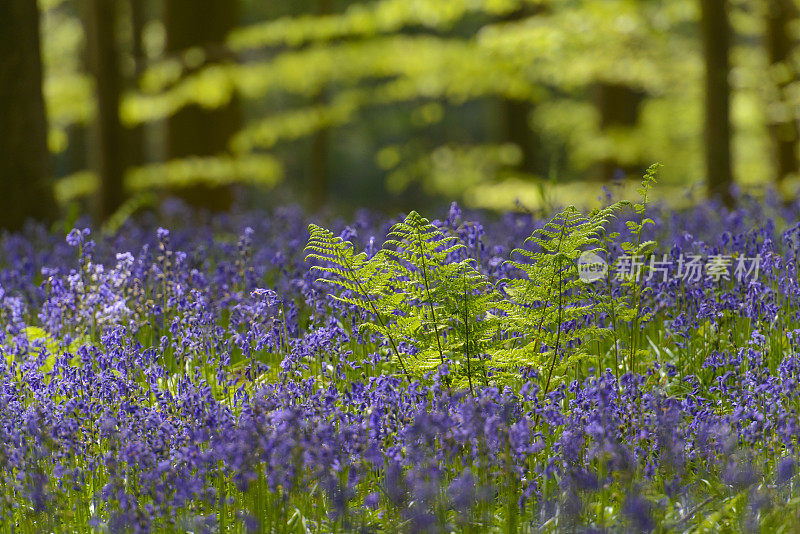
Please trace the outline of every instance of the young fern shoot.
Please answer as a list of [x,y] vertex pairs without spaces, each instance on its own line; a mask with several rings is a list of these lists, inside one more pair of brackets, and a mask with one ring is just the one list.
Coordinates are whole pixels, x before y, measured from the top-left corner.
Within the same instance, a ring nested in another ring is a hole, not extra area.
[[[621,244],[624,253],[635,262],[651,251],[655,245],[655,241],[642,241],[642,235],[647,225],[655,225],[654,220],[645,216],[648,200],[649,191],[655,183],[661,164],[655,163],[648,168],[637,191],[640,196],[640,201],[632,205],[635,214],[638,215],[639,221],[627,221],[626,224],[632,236],[631,241],[626,241]],[[642,284],[639,279],[644,276],[647,268],[646,262],[642,262],[641,273],[636,269],[623,279],[623,285],[629,289],[633,303],[632,316],[628,317],[630,323],[629,372],[636,372],[636,361],[641,353],[638,349],[640,332],[640,326],[642,319],[646,321],[649,317],[643,317],[641,312]],[[648,351],[644,350],[643,355]]]

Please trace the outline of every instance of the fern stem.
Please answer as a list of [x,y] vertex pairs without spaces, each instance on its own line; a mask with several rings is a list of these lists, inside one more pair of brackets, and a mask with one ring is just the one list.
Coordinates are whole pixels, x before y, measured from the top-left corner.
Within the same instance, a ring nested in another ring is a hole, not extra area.
[[562,322],[562,278],[559,270],[559,292],[558,315],[556,338],[555,347],[554,346],[553,356],[549,370],[547,379],[543,393],[543,399],[547,394],[552,376],[558,356],[558,352],[560,341]]
[[[551,364],[549,370],[545,386],[542,396],[543,401],[548,392],[551,379],[558,355],[559,346],[562,322],[562,300],[563,296],[562,291],[561,260],[559,256],[557,265],[554,270],[553,279],[557,273],[559,278],[558,291],[558,314],[556,340]],[[565,219],[562,224],[557,254],[561,254],[561,247],[566,228],[567,222]],[[541,330],[542,323],[539,325]],[[542,320],[545,318],[543,314]]]
[[418,225],[415,228],[415,234],[422,263],[422,275],[428,301],[431,312],[435,335],[440,356],[441,363],[444,364],[444,357],[440,339],[438,326],[434,307],[427,276],[427,264],[425,259],[424,244]]
[[[592,315],[594,322],[596,328],[601,328],[598,318],[597,308],[598,302],[595,291],[591,291],[590,294],[592,301],[592,308],[593,310]],[[597,356],[597,364],[596,375],[599,379],[602,374],[602,361],[601,346],[600,339],[598,339],[596,344]]]
[[[534,340],[534,351],[537,347],[535,346],[540,343],[542,329],[543,327],[544,321],[547,315],[547,307],[550,301],[549,296],[551,294],[550,289],[557,274],[559,274],[559,270],[554,268],[553,274],[548,283],[547,293],[548,297],[544,302],[542,308],[542,312],[537,329],[536,337]],[[560,253],[567,220],[564,220],[561,227],[558,246],[556,254]]]
[[398,347],[385,324],[370,295],[364,288],[358,276],[357,277],[351,265],[337,248],[337,254],[344,265],[345,265],[358,286],[360,292],[364,295],[382,327],[386,333],[386,336],[389,341],[396,356],[406,379],[409,384],[412,382],[408,371],[399,352]]
[[[615,363],[614,374],[618,385],[619,383],[619,350],[618,343],[619,345],[616,316],[616,308],[615,304],[616,302],[613,297],[612,287],[610,275],[606,276],[612,323],[613,342],[615,359]],[[605,232],[603,235],[603,241],[606,252],[606,257],[608,260],[608,244]]]
[[[636,352],[638,348],[638,337],[639,323],[641,312],[641,298],[640,283],[637,276],[634,280],[633,292],[636,305],[636,313],[633,322],[633,328],[631,329],[630,342],[631,346],[630,353],[630,372],[635,374]],[[638,257],[641,245],[641,234],[643,230],[644,210],[640,214],[639,227],[637,233],[636,247],[634,251]],[[645,188],[643,196],[642,210],[646,209],[647,201],[647,194]],[[642,277],[645,273],[639,273]]]
[[464,343],[468,382],[471,396],[475,396],[472,382],[470,361],[469,346],[469,327],[468,320],[469,322],[468,305],[468,292],[466,279],[464,277],[464,315],[465,337]]

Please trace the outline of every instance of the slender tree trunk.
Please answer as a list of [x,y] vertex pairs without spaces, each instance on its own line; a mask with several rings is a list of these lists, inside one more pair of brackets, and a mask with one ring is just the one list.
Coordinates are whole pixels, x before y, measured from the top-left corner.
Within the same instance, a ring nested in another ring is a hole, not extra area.
[[[600,115],[600,130],[606,132],[611,128],[617,127],[626,128],[634,128],[638,122],[640,106],[646,96],[644,92],[623,84],[616,83],[600,82],[594,87],[594,99]],[[597,164],[597,172],[602,180],[610,180],[620,173],[625,177],[632,176],[640,177],[647,166],[641,163],[622,163],[613,154]]]
[[113,214],[125,200],[124,181],[124,172],[125,168],[123,144],[123,132],[119,117],[119,109],[121,93],[121,81],[116,40],[116,30],[117,8],[116,0],[89,0],[87,15],[88,23],[90,66],[94,78],[97,104],[96,133],[96,164],[100,180],[100,190],[98,212],[100,217],[104,219]]
[[[207,58],[221,57],[224,53],[224,43],[226,36],[238,23],[238,2],[234,0],[165,0],[164,18],[167,32],[166,53],[181,53],[190,48],[198,47],[204,50]],[[229,139],[241,126],[241,113],[239,100],[235,95],[227,105],[211,110],[192,105],[185,107],[169,118],[167,125],[167,155],[169,159],[197,156],[214,156],[226,152]],[[228,209],[234,200],[230,186],[197,185],[192,187],[174,192],[192,204],[216,211]]]
[[[318,210],[328,201],[330,185],[330,169],[328,163],[328,148],[329,132],[327,128],[322,128],[313,134],[311,149],[310,172],[310,191],[312,208]],[[332,12],[332,0],[318,0],[317,10],[319,15],[326,15]],[[323,88],[313,101],[317,105],[323,105],[328,102]]]
[[69,125],[67,132],[68,138],[68,146],[63,174],[71,174],[80,171],[86,170],[89,166],[89,161],[87,155],[89,150],[88,129],[87,125],[80,123]]
[[[145,68],[145,56],[142,36],[144,25],[146,21],[144,0],[130,0],[130,23],[132,39],[131,52],[134,62],[134,70],[132,79],[127,80],[127,86],[134,89],[138,86],[138,81]],[[144,124],[138,124],[125,130],[126,138],[126,165],[131,166],[140,166],[146,162],[145,151],[145,140],[146,130]]]
[[56,216],[50,174],[51,163],[46,141],[47,128],[42,88],[42,69],[40,49],[39,14],[34,0],[3,0],[0,4],[0,182],[3,191],[0,197],[0,228],[19,229],[27,218],[50,219]]
[[798,21],[798,9],[793,0],[768,0],[766,6],[766,45],[776,90],[778,107],[781,111],[778,116],[770,117],[769,129],[775,153],[776,171],[776,181],[780,182],[787,176],[800,174],[800,162],[797,152],[797,144],[800,137],[797,120],[792,112],[787,96],[787,87],[797,80],[797,74],[791,62],[791,56],[796,42],[790,33],[790,26]]
[[531,128],[529,121],[533,108],[531,102],[509,99],[502,100],[503,113],[505,121],[505,140],[517,146],[521,150],[522,158],[520,165],[520,169],[525,172],[532,173],[536,171],[537,153],[535,146],[535,135]]
[[[524,172],[533,173],[537,171],[538,155],[537,146],[539,141],[529,122],[533,109],[533,105],[530,101],[507,99],[501,101],[502,116],[504,133],[504,140],[518,146],[522,154],[522,160],[519,168]],[[524,20],[529,17],[535,16],[543,12],[545,8],[541,6],[528,6],[517,10],[500,19],[504,22],[516,22]]]
[[[90,158],[92,131],[94,125],[79,121],[68,125],[67,130],[68,141],[67,148],[63,158],[63,168],[56,168],[53,176],[62,176],[88,170],[93,164]],[[89,35],[87,2],[76,5],[76,13],[81,22],[84,35]],[[79,69],[91,74],[90,50],[86,46],[78,53]],[[97,202],[95,197],[91,202]],[[54,160],[58,163],[58,157]]]
[[[311,185],[310,189],[311,197],[311,204],[313,209],[318,210],[324,206],[328,199],[330,186],[330,176],[327,158],[328,154],[328,129],[324,128],[317,131],[313,136],[312,140],[310,166]],[[320,97],[315,100],[318,105],[324,102],[324,98]]]
[[709,197],[719,199],[730,206],[733,201],[730,190],[733,183],[731,163],[731,133],[730,116],[729,53],[731,34],[726,0],[700,0],[701,14],[701,31],[705,54],[705,145],[707,190]]

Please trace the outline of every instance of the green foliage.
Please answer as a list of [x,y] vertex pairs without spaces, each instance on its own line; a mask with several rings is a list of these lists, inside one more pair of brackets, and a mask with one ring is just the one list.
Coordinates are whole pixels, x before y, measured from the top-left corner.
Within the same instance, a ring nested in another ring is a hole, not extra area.
[[[543,175],[558,177],[558,185],[595,174],[599,164],[611,163],[627,169],[643,168],[645,162],[668,159],[673,162],[663,180],[677,189],[702,171],[702,49],[698,41],[699,14],[696,0],[653,1],[597,0],[558,2],[550,0],[381,0],[338,3],[330,14],[315,14],[308,3],[256,8],[244,3],[244,24],[230,33],[221,50],[196,47],[167,54],[164,49],[165,29],[156,16],[146,23],[141,36],[144,56],[134,73],[131,56],[124,57],[125,81],[119,116],[126,127],[145,126],[148,131],[186,106],[215,109],[237,100],[244,103],[246,122],[229,140],[230,154],[215,155],[226,174],[215,182],[246,184],[267,190],[293,172],[304,172],[303,141],[321,131],[339,129],[352,138],[337,143],[334,181],[357,173],[364,180],[384,179],[392,193],[419,184],[427,194],[460,199],[469,206],[507,209],[522,198],[532,207],[545,203],[537,193]],[[97,190],[73,153],[85,150],[80,133],[95,117],[93,85],[82,58],[88,51],[76,1],[48,0],[39,4],[43,12],[43,56],[51,151],[65,155],[59,159],[61,202],[68,202]],[[729,9],[737,36],[732,52],[736,72],[732,113],[737,139],[736,166],[740,183],[759,182],[770,174],[768,125],[779,115],[788,121],[797,90],[780,96],[772,84],[764,83],[763,14],[748,3],[732,3]],[[602,83],[625,87],[643,96],[633,124],[608,124],[596,95]],[[531,143],[512,135],[500,100],[524,104]],[[275,151],[274,158],[255,179],[234,170],[229,161],[261,156],[265,150]],[[158,162],[137,170],[152,177],[182,163]],[[201,173],[171,183],[180,187],[209,179]],[[536,144],[533,168],[522,154],[523,144]],[[791,78],[794,71],[784,65],[772,74]],[[151,190],[157,179],[133,180]],[[569,196],[564,204],[583,203],[586,199]],[[120,45],[129,45],[130,35],[123,35]],[[397,156],[387,166],[386,153]]]
[[[653,220],[645,216],[649,191],[656,181],[657,175],[661,165],[657,163],[648,168],[641,183],[641,187],[637,190],[640,196],[640,201],[633,204],[634,213],[639,218],[638,222],[634,220],[627,221],[626,225],[631,234],[631,239],[620,244],[627,257],[635,263],[639,258],[645,258],[657,244],[653,241],[642,241],[642,235],[648,225],[654,226],[655,224]],[[641,305],[641,299],[642,295],[641,282],[647,271],[647,265],[643,262],[640,272],[636,266],[629,276],[624,277],[622,282],[634,304],[625,306],[620,316],[630,323],[630,340],[629,371],[636,371],[636,361],[640,353],[638,349],[640,338],[639,327],[640,323],[649,321],[651,314],[642,314]]]
[[[598,311],[616,310],[622,320],[631,320],[630,307],[622,296],[618,302],[585,282],[579,277],[578,258],[585,252],[605,253],[605,227],[628,202],[618,202],[585,216],[574,207],[566,208],[528,238],[524,248],[515,249],[509,262],[521,276],[493,284],[477,270],[474,259],[465,256],[466,247],[414,211],[392,227],[381,250],[369,259],[364,252],[355,254],[353,244],[314,224],[309,227],[308,257],[320,262],[312,268],[324,274],[321,280],[338,288],[333,297],[374,317],[362,325],[387,340],[406,378],[419,377],[447,363],[456,387],[473,387],[473,381],[503,384],[517,380],[520,368],[536,368],[545,390],[566,378],[569,370],[591,355],[592,351],[612,337],[612,329],[592,321]],[[651,183],[655,173],[648,172],[644,183]]]
[[[612,331],[585,320],[596,306],[608,306],[610,297],[596,294],[588,284],[580,279],[577,260],[584,252],[603,253],[603,236],[605,226],[626,203],[618,202],[586,216],[573,207],[569,207],[551,219],[543,228],[535,230],[525,243],[532,247],[515,249],[512,253],[520,259],[509,262],[526,275],[522,278],[507,280],[505,286],[512,312],[509,317],[518,335],[513,347],[498,352],[493,363],[506,370],[525,365],[534,365],[545,374],[545,391],[553,382],[557,382],[577,363],[589,356],[589,351],[597,348],[594,342],[610,337]],[[566,324],[576,325],[567,329]]]
[[[247,184],[267,188],[272,187],[283,178],[283,167],[275,157],[264,154],[248,154],[242,157],[236,157],[223,154],[215,156],[178,158],[164,163],[157,163],[127,169],[125,176],[125,188],[135,195],[130,200],[135,203],[138,196],[162,189],[178,189],[200,184],[214,187],[234,183]],[[94,171],[81,171],[59,181],[55,186],[55,197],[60,202],[68,202],[91,192],[99,186],[99,178]],[[111,227],[118,223],[110,222]]]
[[[309,227],[310,238],[306,249],[308,257],[323,262],[313,268],[335,276],[321,279],[342,289],[334,298],[374,315],[374,322],[365,322],[362,326],[377,333],[388,341],[398,362],[407,378],[435,371],[441,364],[450,363],[456,386],[472,385],[473,375],[484,365],[478,361],[494,335],[496,315],[497,293],[485,277],[475,268],[473,259],[464,256],[465,247],[415,212],[411,212],[405,220],[393,226],[382,249],[370,259],[364,253],[354,254],[352,244],[315,225]],[[401,352],[401,346],[410,348]]]
[[[699,103],[692,85],[700,77],[696,38],[690,30],[698,19],[691,0],[667,3],[602,0],[575,3],[540,0],[458,0],[453,2],[381,0],[374,2],[349,2],[339,11],[323,16],[301,11],[305,3],[280,11],[294,14],[242,26],[229,35],[223,61],[217,52],[196,47],[171,54],[164,53],[164,28],[158,20],[148,21],[142,34],[143,70],[128,75],[119,116],[127,127],[156,124],[189,105],[214,110],[236,98],[247,101],[247,120],[241,131],[229,141],[236,159],[306,138],[323,129],[349,127],[378,140],[375,152],[360,154],[368,165],[388,133],[399,147],[438,121],[471,132],[465,139],[451,140],[445,151],[451,159],[442,162],[441,136],[401,152],[402,162],[383,173],[392,189],[402,189],[418,181],[432,194],[460,197],[464,192],[452,178],[458,169],[480,169],[470,175],[474,182],[489,187],[510,178],[507,167],[517,167],[522,159],[492,149],[509,140],[493,134],[490,139],[475,139],[486,125],[466,124],[448,112],[472,101],[481,107],[480,116],[492,116],[489,130],[501,134],[503,116],[493,112],[498,98],[532,104],[528,125],[542,136],[542,163],[563,152],[552,164],[560,177],[582,175],[611,156],[627,166],[665,157],[662,146],[680,156],[671,173],[686,176],[699,168],[700,155],[691,141],[699,132]],[[54,152],[74,151],[72,129],[89,124],[95,115],[91,79],[79,58],[86,53],[86,38],[74,2],[50,0],[43,3],[45,90],[51,124],[50,144]],[[591,92],[598,82],[623,84],[648,93],[637,126],[603,130]],[[370,119],[376,108],[402,110],[407,106],[438,106],[440,118],[390,126],[388,122],[373,131]],[[278,182],[283,174],[281,169],[269,180],[256,180],[254,185],[268,189]],[[83,186],[60,198],[66,202],[92,190]],[[745,100],[750,109],[758,109],[752,90]],[[466,200],[476,205],[489,195],[467,196]],[[239,174],[230,172],[225,181],[247,181]],[[151,175],[161,170],[159,164],[145,168]],[[676,109],[686,119],[675,124]],[[297,157],[277,160],[281,167]],[[69,168],[70,177],[83,169]],[[750,113],[747,124],[759,121]]]
[[343,291],[337,294],[333,294],[334,298],[358,309],[372,313],[377,323],[366,323],[366,325],[386,337],[391,344],[395,355],[405,374],[409,376],[404,360],[397,347],[397,343],[388,324],[391,315],[401,304],[400,300],[388,286],[393,280],[394,272],[391,264],[386,261],[383,254],[369,259],[364,251],[355,255],[352,243],[343,240],[324,228],[311,224],[309,228],[310,237],[306,247],[307,257],[324,263],[313,267],[319,272],[331,274],[334,278],[322,278],[321,280],[338,287]]
[[[43,382],[48,383],[59,359],[68,353],[73,355],[69,361],[64,361],[62,365],[78,366],[79,358],[74,355],[81,346],[90,343],[89,337],[83,336],[74,340],[66,347],[62,346],[58,340],[41,328],[36,326],[28,326],[22,329],[28,344],[32,347],[37,347],[31,352],[39,354],[37,369],[44,375]],[[5,353],[6,365],[22,364],[17,362],[12,351]],[[17,374],[22,379],[22,373],[18,367]]]
[[405,220],[393,226],[382,251],[395,268],[396,278],[403,298],[397,322],[404,340],[417,346],[418,352],[411,357],[411,368],[418,372],[434,371],[441,363],[449,362],[458,384],[463,384],[465,375],[470,387],[477,362],[473,361],[489,344],[494,334],[493,329],[488,327],[495,316],[496,296],[492,286],[475,267],[473,259],[465,257],[465,247],[453,237],[449,237],[416,212],[411,212]]
[[449,29],[467,15],[484,13],[496,16],[506,15],[524,6],[545,3],[537,0],[454,0],[444,3],[437,0],[418,0],[411,2],[404,0],[382,0],[364,4],[351,4],[343,14],[331,17],[302,16],[294,18],[284,18],[239,29],[231,34],[229,41],[232,48],[241,51],[269,46],[284,45],[296,46],[309,42],[322,42],[344,37],[368,37],[380,34],[393,33],[409,26],[419,26],[429,29]]
[[386,147],[377,154],[378,163],[391,172],[387,176],[387,188],[395,193],[405,190],[410,184],[418,181],[426,192],[433,194],[440,193],[456,199],[463,191],[488,182],[499,176],[509,176],[515,174],[513,169],[522,159],[521,150],[515,144],[508,143],[499,145],[479,145],[475,146],[453,145],[440,146],[416,159],[413,159],[414,147]]

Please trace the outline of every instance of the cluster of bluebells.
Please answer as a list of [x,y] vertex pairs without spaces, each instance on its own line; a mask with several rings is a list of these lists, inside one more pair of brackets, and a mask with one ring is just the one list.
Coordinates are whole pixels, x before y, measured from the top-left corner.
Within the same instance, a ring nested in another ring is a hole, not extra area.
[[[173,204],[125,224],[114,236],[100,236],[82,226],[58,234],[35,225],[0,240],[0,521],[21,531],[81,530],[146,532],[393,531],[685,530],[712,521],[745,528],[800,522],[795,476],[800,432],[800,333],[798,267],[800,207],[743,200],[741,208],[730,212],[708,204],[682,213],[652,207],[658,258],[677,261],[684,256],[760,258],[760,272],[743,283],[718,284],[718,279],[640,276],[640,328],[651,353],[635,368],[625,363],[626,331],[609,314],[591,319],[616,327],[619,337],[558,386],[544,390],[536,369],[521,370],[517,385],[482,385],[472,393],[450,388],[448,365],[412,383],[396,372],[387,344],[358,328],[368,317],[327,295],[303,258],[307,218],[298,208],[210,217]],[[466,215],[455,204],[436,224],[459,240],[492,282],[515,276],[504,261],[545,220],[530,214]],[[374,254],[393,221],[362,211],[351,221],[330,222],[368,254]],[[621,296],[630,287],[609,278],[609,291]],[[626,232],[623,219],[608,230]],[[612,242],[609,257],[623,255]]]

